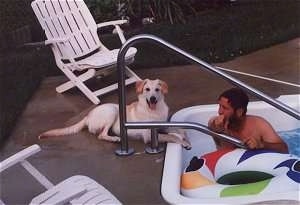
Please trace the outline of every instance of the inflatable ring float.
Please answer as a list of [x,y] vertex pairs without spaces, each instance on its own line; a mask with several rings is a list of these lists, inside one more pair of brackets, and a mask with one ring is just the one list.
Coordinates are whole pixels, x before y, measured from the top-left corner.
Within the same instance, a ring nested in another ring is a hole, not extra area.
[[278,153],[270,150],[260,149],[256,150],[234,149],[222,149],[217,151],[210,153],[200,157],[193,157],[190,162],[189,166],[185,170],[181,177],[181,191],[183,195],[195,198],[214,198],[253,195],[260,195],[282,193],[293,191],[299,191],[300,179],[300,158],[294,155]]

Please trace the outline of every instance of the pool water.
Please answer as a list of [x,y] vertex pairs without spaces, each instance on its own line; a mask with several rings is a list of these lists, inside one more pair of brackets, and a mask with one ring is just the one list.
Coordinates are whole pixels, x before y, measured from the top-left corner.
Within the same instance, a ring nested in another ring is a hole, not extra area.
[[289,150],[290,153],[298,156],[299,158],[300,156],[300,128],[297,128],[297,129],[285,131],[282,131],[278,132],[279,136],[287,143]]

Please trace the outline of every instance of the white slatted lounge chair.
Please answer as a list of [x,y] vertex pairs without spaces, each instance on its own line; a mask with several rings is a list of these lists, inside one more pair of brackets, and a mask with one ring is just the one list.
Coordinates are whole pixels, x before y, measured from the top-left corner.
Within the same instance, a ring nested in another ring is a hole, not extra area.
[[[54,185],[42,174],[34,167],[30,164],[27,158],[35,154],[42,149],[37,145],[33,145],[29,147],[0,162],[0,174],[5,170],[16,164],[20,163],[37,181],[47,189],[46,191],[33,198],[30,204],[34,205],[41,204],[52,204],[50,205],[59,204],[77,204],[75,205],[84,204],[92,205],[97,204],[122,204],[115,196],[102,186],[92,179],[86,176],[79,175],[73,176],[63,181],[56,185]],[[0,198],[0,203],[5,204]]]
[[[114,26],[122,43],[125,43],[125,38],[119,25],[128,22],[125,20],[118,20],[97,24],[83,0],[34,0],[31,4],[32,8],[42,27],[47,38],[45,44],[51,46],[55,59],[57,65],[70,81],[67,82],[57,87],[56,92],[61,93],[75,86],[76,86],[95,104],[100,103],[99,96],[118,88],[117,83],[95,91],[88,88],[84,82],[96,75],[96,68],[98,74],[105,74],[116,66],[117,56],[119,49],[110,50],[103,45],[100,41],[97,32],[98,28],[109,26]],[[134,72],[127,67],[125,72],[129,78],[126,81],[126,85],[133,83],[140,79]],[[126,55],[125,58],[127,64],[133,62],[137,49],[131,46]],[[77,76],[73,71],[82,71],[87,70],[85,73]]]

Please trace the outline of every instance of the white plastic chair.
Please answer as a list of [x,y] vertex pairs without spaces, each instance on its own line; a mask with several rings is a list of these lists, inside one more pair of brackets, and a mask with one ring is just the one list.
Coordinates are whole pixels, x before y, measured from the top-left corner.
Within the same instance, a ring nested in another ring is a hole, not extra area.
[[[92,179],[86,176],[79,175],[73,176],[63,181],[56,185],[54,185],[42,174],[34,167],[28,162],[27,158],[35,154],[42,149],[37,145],[33,145],[19,152],[5,160],[0,163],[0,174],[5,170],[14,165],[20,163],[37,181],[47,189],[46,191],[33,198],[30,204],[54,204],[87,204],[91,205],[98,204],[121,204],[121,202],[111,193],[101,185]],[[4,204],[0,198],[0,203]]]
[[[106,75],[111,68],[116,67],[117,57],[119,49],[110,50],[103,45],[100,41],[97,32],[98,28],[109,26],[114,26],[122,43],[125,43],[125,38],[119,25],[127,22],[127,20],[118,20],[97,24],[83,0],[34,0],[31,4],[32,8],[40,23],[47,37],[45,44],[50,45],[54,54],[56,63],[60,70],[71,80],[55,88],[57,92],[61,93],[75,86],[76,86],[95,104],[100,103],[99,96],[118,88],[117,83],[95,91],[91,90],[83,83],[97,74],[95,69],[99,69],[97,75],[100,74]],[[126,85],[133,83],[140,79],[134,72],[127,67],[126,73],[129,78],[126,81]],[[131,47],[125,56],[126,63],[128,64],[134,61],[134,57],[137,51],[135,47]],[[82,71],[87,70],[85,73],[77,76],[73,71]]]

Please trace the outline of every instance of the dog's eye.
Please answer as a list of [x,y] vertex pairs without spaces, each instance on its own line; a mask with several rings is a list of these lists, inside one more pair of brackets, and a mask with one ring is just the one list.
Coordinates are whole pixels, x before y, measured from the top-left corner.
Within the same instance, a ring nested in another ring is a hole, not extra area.
[[148,92],[150,91],[150,88],[148,88],[144,89]]
[[156,88],[155,91],[158,92],[161,90],[158,88]]

